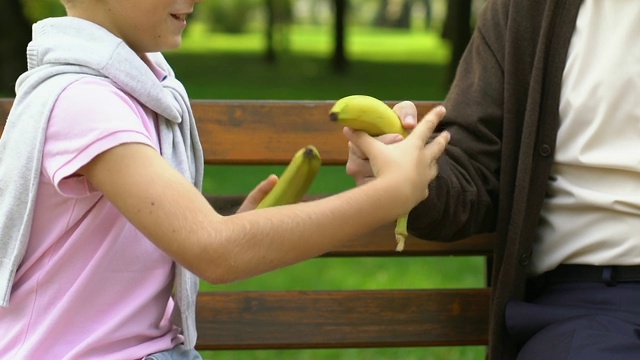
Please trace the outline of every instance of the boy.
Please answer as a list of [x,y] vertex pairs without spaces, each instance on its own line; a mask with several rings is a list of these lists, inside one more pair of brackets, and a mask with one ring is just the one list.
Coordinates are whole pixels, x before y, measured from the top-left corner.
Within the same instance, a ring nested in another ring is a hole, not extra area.
[[[195,349],[194,303],[198,285],[196,276],[214,284],[236,281],[317,256],[384,221],[391,221],[426,197],[428,185],[438,172],[435,163],[449,139],[448,133],[425,145],[445,110],[437,108],[403,142],[389,148],[364,134],[345,129],[346,138],[361,147],[370,159],[379,178],[369,184],[320,201],[252,211],[278,180],[274,175],[264,180],[249,196],[238,215],[222,217],[212,209],[199,191],[203,171],[202,154],[187,94],[159,52],[179,46],[187,18],[197,0],[65,0],[68,17],[43,20],[34,26],[34,37],[28,48],[29,71],[19,78],[15,102],[0,143],[0,287],[4,308],[0,308],[0,357],[15,359],[138,359],[146,357],[200,358]],[[427,168],[417,166],[425,162],[433,165]],[[304,236],[306,243],[296,241]]]

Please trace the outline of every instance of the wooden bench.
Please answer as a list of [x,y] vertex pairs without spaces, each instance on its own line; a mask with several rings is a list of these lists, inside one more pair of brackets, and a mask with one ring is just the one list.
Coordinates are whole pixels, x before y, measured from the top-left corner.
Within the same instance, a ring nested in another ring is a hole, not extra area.
[[[196,348],[203,350],[238,349],[296,349],[486,345],[488,340],[488,323],[490,300],[490,287],[456,289],[366,290],[362,289],[310,291],[227,291],[204,292],[199,295],[197,312],[199,336]],[[193,100],[192,104],[205,154],[206,164],[287,164],[296,150],[307,144],[314,144],[320,151],[324,165],[343,165],[346,161],[346,141],[337,125],[328,121],[329,101],[267,101]],[[321,257],[387,257],[462,256],[468,255],[492,257],[493,236],[486,234],[451,243],[442,243],[408,238],[404,252],[396,253],[392,223],[388,223]],[[219,196],[207,194],[210,203],[221,212],[228,213],[238,207],[244,196]],[[11,99],[0,99],[0,132],[4,126],[11,104]],[[418,102],[419,114],[425,114],[436,102]]]

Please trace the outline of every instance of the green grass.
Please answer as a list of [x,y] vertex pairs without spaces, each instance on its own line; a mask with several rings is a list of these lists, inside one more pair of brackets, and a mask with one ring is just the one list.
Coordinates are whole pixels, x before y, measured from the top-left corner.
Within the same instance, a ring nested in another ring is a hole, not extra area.
[[[410,31],[394,29],[385,29],[353,26],[349,27],[346,37],[348,57],[353,60],[363,60],[387,63],[404,63],[435,64],[446,65],[450,57],[449,44],[442,40],[438,33],[433,31]],[[237,34],[211,33],[201,24],[191,24],[184,42],[179,51],[207,53],[212,51],[230,53],[259,53],[265,48],[265,38],[262,33],[256,32]],[[302,25],[293,25],[289,31],[287,51],[291,53],[325,57],[330,56],[333,48],[333,35],[330,26],[324,27]]]
[[454,347],[436,347],[428,349],[416,348],[383,348],[361,349],[351,349],[337,350],[333,349],[311,350],[267,350],[233,351],[203,352],[203,358],[206,360],[218,360],[222,359],[245,360],[318,360],[322,359],[333,360],[449,360],[477,360],[484,359],[484,354],[482,349],[478,347],[468,347],[464,348]]
[[[288,52],[280,54],[275,64],[267,64],[262,58],[263,36],[259,33],[232,35],[207,32],[205,28],[196,24],[190,28],[181,49],[166,54],[178,76],[182,80],[193,99],[313,99],[332,100],[349,94],[362,93],[388,100],[441,100],[446,93],[445,76],[450,47],[434,33],[356,28],[350,31],[347,44],[350,63],[347,73],[338,74],[331,70],[331,35],[330,28],[296,27],[292,30]],[[219,286],[203,283],[201,289],[212,291],[242,290],[378,289],[478,287],[484,284],[484,261],[477,257],[443,258],[373,258],[353,259],[331,258],[314,259],[234,284]],[[325,350],[241,351],[202,352],[205,359],[399,359],[474,360],[484,358],[484,347],[458,347]],[[207,166],[204,190],[211,193],[228,194],[245,193],[270,173],[281,173],[283,166]],[[346,175],[342,167],[324,166],[309,192],[317,194],[340,191],[354,186],[352,179]]]
[[444,97],[445,85],[444,66],[435,64],[418,64],[414,63],[392,64],[362,60],[352,60],[345,74],[339,74],[332,71],[330,61],[326,58],[301,54],[285,54],[274,64],[267,64],[262,58],[261,54],[253,53],[179,53],[167,55],[179,77],[188,80],[185,84],[192,98],[241,99],[334,100],[346,95],[361,93],[387,100],[440,100]]
[[192,98],[243,99],[313,99],[332,100],[348,94],[363,93],[387,100],[443,100],[447,88],[445,72],[450,53],[448,44],[432,32],[402,32],[395,30],[354,29],[347,39],[347,51],[350,62],[346,73],[334,73],[331,64],[331,34],[324,28],[298,27],[292,29],[289,51],[278,54],[278,60],[273,64],[266,63],[263,58],[264,39],[261,33],[235,34],[206,33],[201,27],[195,26],[195,30],[190,30],[180,50],[166,54],[178,76],[184,81]]

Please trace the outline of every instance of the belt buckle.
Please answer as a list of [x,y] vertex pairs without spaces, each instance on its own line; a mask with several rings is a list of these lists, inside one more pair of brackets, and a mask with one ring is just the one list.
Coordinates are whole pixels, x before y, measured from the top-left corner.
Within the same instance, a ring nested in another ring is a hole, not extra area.
[[602,281],[609,287],[614,286],[617,284],[617,267],[615,266],[605,266],[602,270],[601,277]]

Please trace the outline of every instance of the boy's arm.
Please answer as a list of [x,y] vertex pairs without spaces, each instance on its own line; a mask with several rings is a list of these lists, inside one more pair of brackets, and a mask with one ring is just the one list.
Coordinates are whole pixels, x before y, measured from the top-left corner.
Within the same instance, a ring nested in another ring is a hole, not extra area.
[[436,160],[442,153],[450,138],[445,132],[429,143],[429,137],[444,113],[444,108],[431,111],[406,139],[399,143],[387,146],[361,132],[346,130],[344,134],[370,157],[376,179],[362,186],[316,201],[249,211],[230,216],[221,216],[211,207],[199,190],[168,164],[156,150],[146,144],[128,143],[107,150],[94,158],[77,172],[83,175],[116,206],[131,223],[168,255],[200,277],[212,283],[223,283],[246,278],[311,258],[331,250],[351,238],[406,213],[427,195],[428,186],[437,173]]
[[[213,283],[223,283],[242,279],[295,263],[321,254],[337,247],[340,243],[374,225],[392,219],[400,213],[400,201],[384,197],[383,187],[375,182],[373,186],[342,194],[333,198],[314,202],[312,206],[308,204],[298,204],[286,209],[280,207],[250,211],[231,216],[222,216],[216,213],[199,191],[187,180],[170,166],[153,148],[143,144],[125,144],[113,148],[99,155],[79,171],[99,190],[147,237],[170,256],[202,278]],[[378,206],[382,202],[388,206]],[[369,209],[365,214],[361,209]]]

